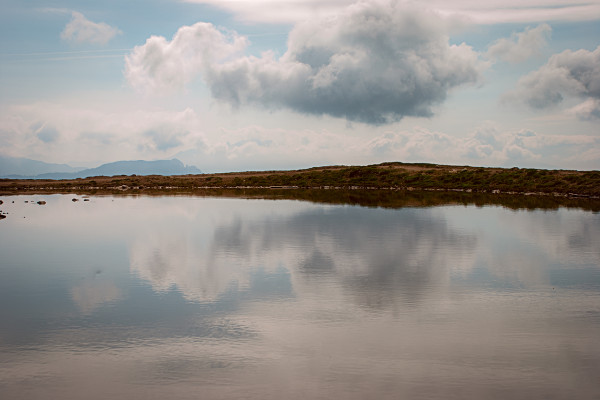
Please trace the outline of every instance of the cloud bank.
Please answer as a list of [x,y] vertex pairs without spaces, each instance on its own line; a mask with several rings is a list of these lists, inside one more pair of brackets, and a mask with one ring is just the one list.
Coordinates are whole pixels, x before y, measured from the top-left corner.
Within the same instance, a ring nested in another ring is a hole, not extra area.
[[203,137],[201,133],[201,123],[197,114],[189,108],[179,111],[150,111],[144,110],[107,112],[92,108],[63,106],[51,103],[36,103],[28,106],[14,106],[0,113],[0,141],[5,145],[1,152],[5,155],[24,156],[36,159],[46,158],[43,154],[52,154],[50,159],[81,163],[94,162],[98,164],[102,162],[135,159],[162,159],[178,151],[203,147]]
[[[190,108],[177,111],[140,110],[133,112],[126,110],[103,112],[96,109],[76,108],[47,103],[40,103],[30,106],[12,106],[0,113],[0,140],[4,145],[0,152],[7,156],[40,159],[50,162],[65,162],[95,166],[104,162],[131,159],[162,159],[175,158],[209,172],[305,168],[320,165],[350,165],[379,163],[386,161],[424,162],[459,165],[583,169],[600,169],[600,138],[596,135],[551,134],[530,130],[505,130],[491,122],[478,127],[465,136],[459,137],[440,131],[416,127],[411,129],[395,129],[375,128],[370,130],[368,135],[355,135],[323,129],[289,128],[271,128],[255,125],[238,128],[215,128],[207,125],[202,115]],[[43,157],[51,153],[51,158]]]
[[379,159],[400,160],[411,162],[428,162],[444,164],[512,167],[555,168],[598,169],[600,165],[600,138],[587,135],[547,135],[527,130],[503,131],[492,125],[484,124],[466,137],[456,137],[440,132],[418,129],[411,131],[390,132],[371,139],[364,147]]
[[553,55],[546,64],[520,79],[515,90],[507,95],[507,99],[519,99],[535,109],[546,109],[558,105],[567,97],[585,99],[583,103],[576,107],[573,111],[582,119],[596,119],[600,114],[600,46],[593,51],[583,49],[575,51],[566,50],[561,53]]
[[297,24],[290,34],[286,53],[278,59],[270,51],[258,57],[240,55],[249,42],[235,33],[225,33],[206,22],[180,28],[171,41],[155,36],[149,38],[144,45],[136,47],[126,58],[125,76],[132,86],[143,91],[158,91],[180,88],[200,74],[215,98],[232,106],[255,105],[270,109],[287,108],[303,114],[332,116],[375,125],[397,121],[407,116],[428,117],[434,115],[434,108],[443,102],[451,90],[462,85],[476,83],[482,68],[476,52],[465,44],[450,46],[446,32],[448,21],[435,13],[393,3],[357,3],[335,16],[319,18]]
[[87,43],[100,45],[104,45],[117,35],[123,33],[117,28],[109,25],[103,22],[98,23],[90,21],[81,13],[73,11],[71,20],[65,27],[61,34],[61,39],[65,40],[65,41],[78,44]]

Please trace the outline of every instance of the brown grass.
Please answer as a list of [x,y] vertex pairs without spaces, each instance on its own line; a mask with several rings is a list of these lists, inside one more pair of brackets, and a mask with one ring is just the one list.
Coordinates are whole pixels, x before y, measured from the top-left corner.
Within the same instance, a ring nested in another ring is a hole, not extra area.
[[195,190],[202,188],[267,188],[278,187],[297,188],[374,189],[462,191],[482,193],[515,193],[589,197],[600,197],[600,171],[584,171],[489,168],[428,164],[385,163],[368,166],[332,166],[318,167],[301,170],[238,172],[175,176],[99,176],[82,179],[60,180],[22,180],[0,179],[0,194],[9,194],[39,192],[87,192],[106,193],[127,191],[145,193],[160,191]]

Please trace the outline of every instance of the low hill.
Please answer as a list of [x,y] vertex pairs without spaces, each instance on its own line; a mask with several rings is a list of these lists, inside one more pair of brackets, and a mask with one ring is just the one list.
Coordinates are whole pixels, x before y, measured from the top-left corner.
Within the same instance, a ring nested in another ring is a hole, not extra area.
[[409,164],[396,162],[365,166],[332,166],[290,171],[272,171],[162,176],[158,175],[140,176],[96,176],[85,179],[55,180],[0,180],[0,193],[16,193],[22,191],[37,191],[41,192],[62,191],[70,192],[81,191],[99,193],[103,192],[128,191],[139,193],[151,193],[155,191],[191,191],[203,188],[270,188],[373,189],[461,191],[483,193],[515,193],[571,196],[600,197],[600,171],[584,171],[490,168],[425,164]]

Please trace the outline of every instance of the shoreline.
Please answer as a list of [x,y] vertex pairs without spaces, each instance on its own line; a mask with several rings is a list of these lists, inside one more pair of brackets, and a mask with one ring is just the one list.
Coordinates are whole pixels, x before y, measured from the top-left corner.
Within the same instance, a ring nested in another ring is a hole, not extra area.
[[138,193],[206,190],[211,189],[352,190],[421,191],[456,192],[577,198],[600,199],[600,171],[579,171],[506,168],[491,168],[426,164],[385,163],[365,166],[339,166],[317,167],[301,170],[279,171],[258,171],[169,176],[155,175],[136,175],[100,176],[63,180],[39,179],[0,179],[0,195],[32,193],[75,193],[79,192],[108,193]]
[[[53,203],[51,196],[70,196],[75,205],[81,200],[85,202],[94,202],[94,198],[109,197],[199,197],[242,199],[257,199],[269,201],[285,200],[310,202],[323,204],[389,208],[448,206],[499,206],[515,210],[556,210],[560,208],[573,208],[600,213],[600,199],[595,198],[542,195],[531,195],[500,193],[487,193],[462,191],[418,190],[356,189],[311,189],[279,188],[231,188],[211,187],[213,188],[148,190],[82,191],[43,191],[35,190],[0,196],[0,200],[10,204],[19,197],[33,204],[39,204],[38,201],[45,201],[49,204]],[[3,210],[0,205],[0,215]]]
[[360,191],[417,192],[438,192],[463,194],[502,195],[551,197],[558,198],[600,200],[600,196],[576,193],[540,192],[507,191],[495,190],[476,190],[468,189],[436,188],[392,187],[371,187],[353,186],[349,187],[335,186],[319,186],[311,187],[289,186],[196,186],[192,187],[180,186],[133,187],[101,187],[85,186],[73,187],[68,190],[61,187],[37,187],[18,187],[0,191],[0,195],[6,196],[34,194],[85,194],[106,195],[121,194],[125,195],[164,194],[193,193],[199,191],[224,190],[285,190]]

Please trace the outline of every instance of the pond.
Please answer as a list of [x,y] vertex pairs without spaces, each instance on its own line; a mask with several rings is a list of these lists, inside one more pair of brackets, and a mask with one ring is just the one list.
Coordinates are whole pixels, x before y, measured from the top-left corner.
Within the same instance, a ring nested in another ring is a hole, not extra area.
[[397,207],[365,207],[344,202],[313,202],[304,200],[199,196],[85,196],[73,195],[5,195],[0,209],[6,216],[0,223],[0,398],[122,399],[190,399],[237,398],[260,399],[343,399],[599,398],[600,388],[600,213],[584,208],[510,208],[492,204],[448,203],[423,207],[410,200]]

